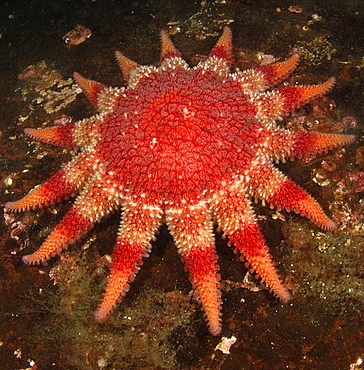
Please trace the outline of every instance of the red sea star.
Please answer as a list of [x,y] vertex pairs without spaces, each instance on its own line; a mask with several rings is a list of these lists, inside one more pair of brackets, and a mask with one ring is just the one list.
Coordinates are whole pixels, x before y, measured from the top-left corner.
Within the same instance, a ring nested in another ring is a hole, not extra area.
[[296,54],[286,61],[249,70],[230,73],[229,68],[232,61],[231,29],[226,28],[206,60],[190,69],[165,32],[161,33],[161,67],[141,66],[119,53],[115,55],[128,84],[127,88],[112,88],[74,74],[76,81],[99,112],[90,118],[44,129],[26,129],[26,133],[37,140],[65,147],[77,147],[81,153],[47,181],[19,201],[5,204],[8,211],[19,212],[44,206],[78,194],[73,206],[40,248],[33,254],[23,257],[24,262],[31,265],[45,261],[87,232],[93,225],[115,209],[122,209],[121,223],[112,257],[111,271],[103,300],[95,315],[96,319],[103,320],[108,316],[121,296],[125,295],[142,262],[142,258],[149,253],[151,240],[162,223],[167,223],[206,316],[209,331],[216,336],[221,330],[219,276],[213,233],[213,222],[217,223],[241,257],[268,286],[275,296],[285,302],[289,300],[290,294],[280,281],[251,206],[250,198],[255,197],[279,209],[286,208],[309,218],[322,229],[333,230],[336,224],[327,217],[319,205],[307,192],[290,180],[271,164],[272,160],[283,160],[306,156],[349,143],[355,138],[350,135],[334,135],[303,131],[289,131],[275,124],[276,120],[313,98],[328,91],[334,84],[333,77],[323,84],[312,86],[285,86],[266,92],[268,88],[284,79],[295,67],[299,58]]

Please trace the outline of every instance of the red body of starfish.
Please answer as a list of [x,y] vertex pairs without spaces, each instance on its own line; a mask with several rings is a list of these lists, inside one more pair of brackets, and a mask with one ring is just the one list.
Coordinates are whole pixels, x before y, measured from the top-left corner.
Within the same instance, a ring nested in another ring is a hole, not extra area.
[[352,135],[333,135],[302,131],[293,132],[276,125],[275,121],[311,99],[328,91],[334,84],[333,78],[317,86],[284,86],[270,91],[266,90],[286,77],[298,63],[298,56],[294,55],[286,61],[250,70],[229,73],[232,57],[231,31],[227,26],[207,59],[190,69],[165,32],[161,33],[162,50],[160,67],[140,66],[117,52],[117,58],[124,76],[128,81],[127,88],[112,88],[74,74],[76,81],[99,112],[90,118],[46,129],[26,129],[27,134],[38,140],[65,147],[77,147],[81,152],[47,181],[20,200],[6,205],[7,210],[17,212],[47,205],[78,194],[74,204],[53,232],[36,252],[22,258],[26,264],[38,264],[48,259],[87,232],[93,225],[115,209],[122,209],[121,222],[112,258],[111,270],[103,300],[95,315],[98,320],[103,320],[109,315],[118,300],[126,293],[142,262],[142,258],[149,253],[151,240],[162,223],[166,223],[173,237],[204,311],[210,332],[216,336],[221,330],[219,277],[213,232],[213,222],[217,223],[241,257],[267,285],[275,296],[285,302],[290,298],[289,293],[280,281],[251,206],[252,196],[280,209],[285,208],[307,217],[324,230],[333,230],[335,226],[312,197],[272,165],[272,161],[312,155],[352,141]]

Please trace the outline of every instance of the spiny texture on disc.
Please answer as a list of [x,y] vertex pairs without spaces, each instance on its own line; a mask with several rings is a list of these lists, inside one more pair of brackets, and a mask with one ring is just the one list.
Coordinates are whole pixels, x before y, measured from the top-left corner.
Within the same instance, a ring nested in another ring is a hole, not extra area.
[[116,56],[122,72],[128,83],[127,88],[112,88],[74,74],[76,81],[99,112],[90,118],[45,129],[26,129],[26,133],[37,140],[61,146],[79,148],[79,154],[42,185],[33,190],[21,200],[6,204],[6,210],[14,212],[29,210],[56,202],[71,195],[79,194],[72,207],[40,248],[33,254],[23,257],[25,263],[33,265],[47,260],[84,234],[98,221],[115,209],[121,209],[121,221],[112,258],[111,270],[102,302],[95,314],[96,320],[103,320],[110,314],[119,298],[126,293],[145,256],[149,253],[151,240],[162,223],[166,223],[172,235],[206,316],[208,328],[214,336],[221,332],[221,304],[217,258],[214,242],[213,223],[217,223],[241,257],[279,299],[285,302],[291,297],[278,276],[251,205],[251,198],[256,198],[278,209],[286,208],[307,217],[324,230],[333,230],[336,224],[325,215],[319,204],[305,191],[272,165],[272,161],[299,158],[328,150],[353,141],[352,135],[332,135],[314,132],[288,130],[276,125],[275,121],[299,106],[329,90],[334,85],[334,78],[321,84],[308,86],[285,86],[266,91],[293,71],[299,59],[296,54],[284,62],[230,74],[229,68],[232,61],[231,29],[226,28],[206,60],[190,69],[166,33],[161,33],[161,67],[141,66],[117,52]]

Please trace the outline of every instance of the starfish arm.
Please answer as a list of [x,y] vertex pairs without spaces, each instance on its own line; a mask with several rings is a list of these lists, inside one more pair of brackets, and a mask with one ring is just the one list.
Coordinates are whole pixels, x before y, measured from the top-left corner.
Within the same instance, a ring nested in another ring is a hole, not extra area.
[[112,256],[112,261],[111,270],[108,281],[102,301],[99,307],[95,313],[95,317],[98,321],[102,321],[108,317],[116,304],[126,293],[129,289],[129,283],[133,281],[142,263],[142,257],[147,256],[151,248],[150,241],[154,236],[162,221],[162,211],[160,207],[156,205],[147,205],[142,202],[132,199],[128,199],[123,206],[124,210],[116,244]]
[[68,244],[78,239],[82,236],[98,221],[105,215],[109,214],[116,205],[119,197],[115,191],[115,187],[111,186],[107,186],[102,176],[95,176],[95,179],[89,183],[78,197],[74,205],[65,215],[61,221],[38,250],[34,253],[23,257],[24,262],[31,265],[38,264],[47,260],[68,246]]
[[129,81],[130,76],[137,67],[139,67],[139,64],[130,59],[126,57],[121,53],[117,51],[116,51],[115,55],[119,66],[122,73],[126,81]]
[[292,210],[308,218],[322,229],[329,230],[335,229],[336,225],[324,212],[316,200],[303,189],[288,178],[271,164],[263,162],[256,161],[246,173],[246,175],[249,179],[249,188],[252,194],[257,198],[268,202],[272,208],[277,207],[279,211],[284,208],[289,212]]
[[209,212],[204,202],[190,205],[182,204],[179,206],[170,206],[166,211],[166,222],[175,241],[182,259],[185,263],[185,268],[189,272],[192,285],[196,291],[205,314],[209,330],[212,335],[218,335],[221,331],[221,317],[220,307],[222,302],[220,296],[220,276],[217,272],[219,268],[217,264],[217,256],[214,244],[214,239],[212,233],[212,223]]
[[171,40],[167,32],[163,30],[160,32],[161,46],[161,54],[160,61],[161,63],[168,59],[177,57],[180,58],[181,56],[180,52],[177,49]]
[[308,102],[314,98],[319,96],[331,89],[334,84],[335,79],[332,78],[322,84],[314,85],[308,85],[286,86],[279,88],[274,91],[255,93],[250,95],[252,102],[259,101],[259,105],[257,107],[256,117],[261,120],[267,122],[271,122],[279,119],[290,112]]
[[233,76],[240,83],[241,87],[245,92],[253,94],[256,93],[261,92],[283,80],[287,76],[294,70],[298,62],[299,57],[296,53],[292,57],[282,62],[243,71],[234,73]]
[[61,221],[38,250],[32,254],[23,257],[23,262],[29,265],[39,264],[48,260],[63,249],[67,247],[67,245],[77,239],[94,225],[80,213],[77,207],[72,207],[66,214]]
[[332,230],[336,228],[336,223],[326,215],[319,204],[314,198],[298,185],[286,177],[285,180],[281,181],[277,189],[268,199],[268,201],[272,207],[278,207],[279,210],[285,207],[287,211],[295,210],[295,212],[305,216],[321,228],[325,230]]
[[253,215],[251,215],[250,219],[238,230],[229,235],[230,244],[231,243],[235,245],[235,253],[241,253],[241,258],[245,260],[252,271],[256,273],[269,288],[274,295],[284,303],[288,302],[290,298],[290,294],[281,282],[271,256],[266,245],[259,226]]
[[270,127],[266,126],[262,131],[261,138],[258,145],[258,149],[266,159],[284,161],[288,159],[300,158],[325,152],[331,149],[351,143],[355,139],[355,135],[333,134],[329,134],[310,131],[295,131],[295,132],[271,125]]
[[195,68],[197,70],[202,70],[204,74],[207,70],[214,75],[217,74],[221,76],[221,77],[225,77],[229,75],[230,67],[232,63],[232,38],[231,31],[229,27],[224,27],[223,33],[211,51],[207,59],[199,63]]
[[293,54],[290,58],[282,62],[272,64],[259,67],[256,68],[255,71],[262,74],[264,76],[265,84],[265,88],[270,87],[280,82],[288,76],[296,67],[299,60],[299,54]]
[[310,131],[296,131],[293,135],[292,151],[290,156],[291,158],[295,157],[299,158],[314,154],[325,152],[333,148],[349,144],[354,141],[355,137],[354,135],[336,134],[329,134]]
[[[320,84],[314,85],[290,85],[279,88],[276,91],[280,96],[282,100],[282,116],[305,104],[310,101],[314,98],[326,93],[333,87],[336,79],[332,77],[325,82]],[[267,110],[269,111],[269,107]]]
[[242,184],[238,182],[223,192],[215,193],[210,202],[210,205],[218,225],[224,231],[224,235],[229,236],[229,245],[235,245],[234,253],[240,253],[242,260],[246,260],[247,264],[253,272],[257,273],[262,280],[269,288],[277,298],[286,303],[290,297],[289,293],[282,283],[279,277],[260,230],[260,228],[256,220],[249,200],[244,193]]
[[225,61],[228,67],[230,67],[232,63],[233,46],[232,45],[232,33],[230,28],[226,26],[225,26],[222,34],[212,50],[211,51],[209,55],[210,59],[212,57],[216,57]]
[[70,148],[76,147],[76,143],[74,141],[73,136],[73,132],[75,125],[74,121],[63,125],[57,125],[52,127],[40,129],[27,128],[24,130],[27,135],[36,140],[42,142],[59,146],[61,147]]
[[43,184],[35,188],[27,195],[18,201],[5,203],[5,207],[8,211],[15,212],[22,212],[55,203],[77,194],[84,184],[92,169],[94,159],[90,152],[84,151],[86,152],[81,153],[50,178]]
[[101,83],[88,79],[85,78],[78,73],[74,72],[73,76],[76,82],[93,105],[97,107],[98,105],[98,101],[100,93],[107,88],[107,86]]

